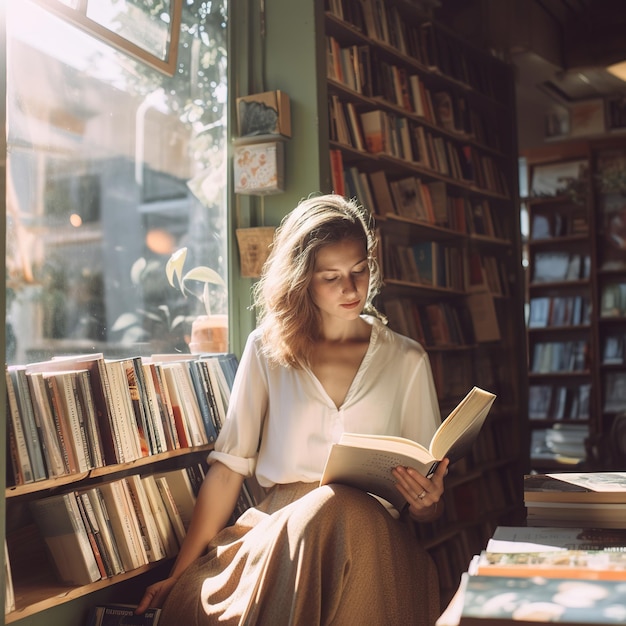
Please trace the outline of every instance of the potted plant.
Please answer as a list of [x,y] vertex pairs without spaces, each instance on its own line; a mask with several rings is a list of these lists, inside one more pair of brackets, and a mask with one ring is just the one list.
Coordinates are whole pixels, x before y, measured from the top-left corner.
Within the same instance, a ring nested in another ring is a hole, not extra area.
[[[165,268],[167,280],[172,287],[179,288],[184,297],[192,295],[198,299],[204,306],[205,314],[200,315],[193,320],[189,348],[192,353],[226,352],[228,348],[228,319],[226,315],[212,313],[210,285],[215,285],[226,288],[226,284],[220,275],[214,270],[206,266],[197,266],[184,273],[184,266],[187,256],[187,248],[184,247],[173,253],[167,263]],[[201,291],[193,287],[194,283],[202,283]]]

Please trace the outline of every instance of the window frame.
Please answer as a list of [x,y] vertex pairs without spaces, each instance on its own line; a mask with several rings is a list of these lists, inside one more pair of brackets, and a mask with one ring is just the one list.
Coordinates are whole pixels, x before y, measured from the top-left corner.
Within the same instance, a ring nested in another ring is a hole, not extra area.
[[89,2],[94,0],[77,0],[78,8],[73,8],[63,3],[59,0],[36,0],[43,8],[59,16],[100,40],[113,46],[122,52],[130,55],[171,77],[176,71],[178,48],[182,15],[182,0],[171,0],[169,35],[166,55],[161,58],[97,22],[87,17],[87,10]]

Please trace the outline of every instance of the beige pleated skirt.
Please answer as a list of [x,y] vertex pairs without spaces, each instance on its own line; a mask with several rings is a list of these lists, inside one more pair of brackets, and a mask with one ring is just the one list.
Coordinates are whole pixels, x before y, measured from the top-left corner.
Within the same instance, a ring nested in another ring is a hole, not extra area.
[[438,577],[433,561],[417,541],[406,523],[392,518],[380,503],[362,491],[339,485],[319,487],[315,484],[298,484],[275,486],[261,505],[245,512],[234,525],[221,531],[210,544],[207,554],[196,561],[181,577],[167,599],[160,622],[164,626],[248,625],[279,626],[313,626],[320,625],[349,626],[432,626],[440,613]]

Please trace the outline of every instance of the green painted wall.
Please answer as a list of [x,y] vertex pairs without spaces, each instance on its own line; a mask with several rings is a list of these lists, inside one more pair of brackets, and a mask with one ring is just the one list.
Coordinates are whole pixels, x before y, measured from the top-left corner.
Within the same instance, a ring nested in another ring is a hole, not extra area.
[[[247,309],[250,305],[250,289],[254,280],[240,277],[237,245],[235,239],[235,226],[275,226],[305,196],[330,189],[327,140],[328,128],[324,63],[325,47],[317,43],[323,35],[323,2],[311,0],[265,0],[265,37],[261,35],[262,23],[259,0],[235,0],[231,5],[231,45],[230,49],[231,87],[231,120],[235,120],[235,97],[266,91],[281,90],[289,95],[291,106],[292,136],[285,144],[285,189],[283,193],[261,197],[231,195],[230,203],[232,267],[231,286],[231,350],[239,355],[247,336],[254,327],[254,314]],[[230,135],[236,138],[236,127],[231,124]]]

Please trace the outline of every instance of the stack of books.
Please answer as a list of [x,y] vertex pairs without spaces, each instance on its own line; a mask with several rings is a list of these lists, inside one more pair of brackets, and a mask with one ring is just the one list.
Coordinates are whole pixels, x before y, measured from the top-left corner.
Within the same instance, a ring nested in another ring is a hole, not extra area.
[[626,623],[626,472],[562,473],[526,475],[524,479],[524,497],[527,513],[527,526],[498,526],[483,550],[474,556],[462,578],[456,594],[437,622],[436,626],[474,626],[480,624],[512,625],[546,623],[593,625]]
[[475,626],[479,624],[511,625],[549,623],[590,625],[605,624],[620,624],[626,622],[626,529],[563,528],[557,527],[511,527],[501,526],[496,529],[484,550],[473,558],[453,600],[437,621],[436,626]]
[[524,479],[524,500],[527,512],[527,524],[531,526],[548,526],[573,527],[580,526],[602,528],[626,528],[626,472],[591,472],[583,473],[567,472],[563,473],[526,475]]

